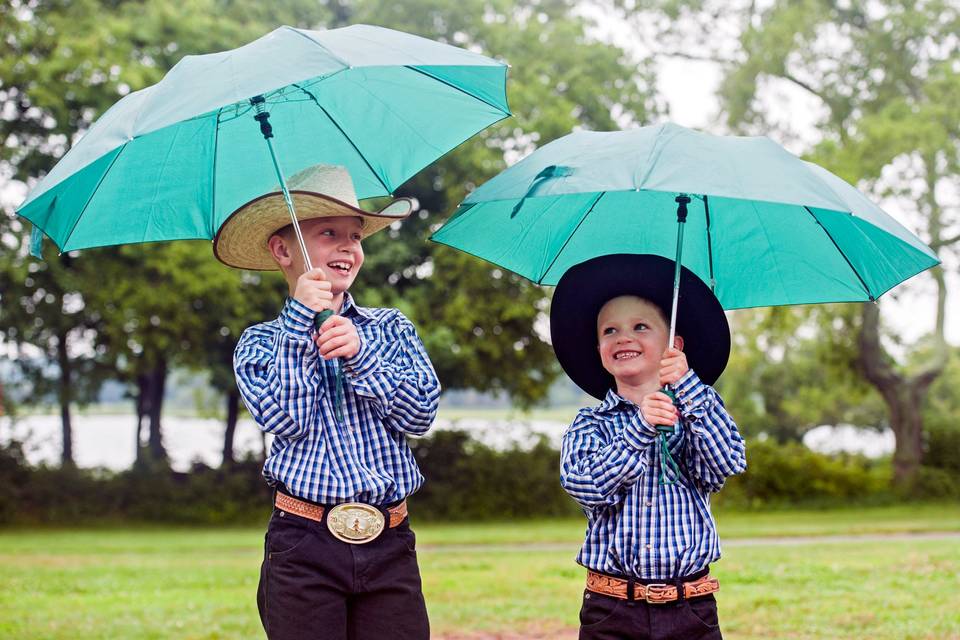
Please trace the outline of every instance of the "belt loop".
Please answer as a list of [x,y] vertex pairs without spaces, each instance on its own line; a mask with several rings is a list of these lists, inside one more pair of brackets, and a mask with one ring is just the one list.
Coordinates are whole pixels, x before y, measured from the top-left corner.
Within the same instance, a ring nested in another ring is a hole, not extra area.
[[686,600],[684,586],[684,581],[682,577],[678,577],[675,581],[677,592],[677,604],[679,604]]
[[635,603],[635,578],[632,576],[628,576],[627,581],[627,606],[633,607]]

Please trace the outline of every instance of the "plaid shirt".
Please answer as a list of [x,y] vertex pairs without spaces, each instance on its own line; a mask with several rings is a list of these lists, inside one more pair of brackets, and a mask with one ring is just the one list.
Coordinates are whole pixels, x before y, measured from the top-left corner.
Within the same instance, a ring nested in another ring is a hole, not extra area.
[[345,294],[341,315],[352,319],[361,339],[361,349],[354,357],[343,360],[344,424],[338,424],[334,412],[336,362],[322,359],[312,338],[315,313],[297,300],[288,297],[278,319],[252,326],[242,334],[234,355],[234,368],[239,389],[245,405],[262,430],[275,436],[262,472],[269,484],[282,483],[293,495],[324,504],[358,501],[378,505],[399,501],[416,491],[424,481],[405,438],[409,435],[423,435],[431,426],[437,411],[441,385],[413,325],[396,309],[364,308],[354,304],[349,294]]
[[719,539],[710,509],[710,493],[720,490],[726,478],[746,469],[744,442],[718,394],[690,371],[675,386],[682,418],[667,444],[681,471],[678,478],[668,469],[666,478],[675,480],[675,484],[660,484],[661,449],[656,429],[644,420],[638,406],[611,390],[599,406],[582,409],[562,439],[561,482],[565,490],[583,507],[588,519],[586,539],[576,561],[588,568],[605,574],[667,580],[695,573],[720,557]]

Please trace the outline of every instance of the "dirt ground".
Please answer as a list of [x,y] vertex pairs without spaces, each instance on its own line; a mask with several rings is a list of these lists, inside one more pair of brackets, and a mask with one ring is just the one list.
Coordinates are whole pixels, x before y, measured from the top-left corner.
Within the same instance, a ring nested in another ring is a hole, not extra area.
[[510,631],[490,632],[448,633],[431,635],[436,640],[576,640],[578,633],[578,628],[569,628],[555,627],[546,629],[534,627]]

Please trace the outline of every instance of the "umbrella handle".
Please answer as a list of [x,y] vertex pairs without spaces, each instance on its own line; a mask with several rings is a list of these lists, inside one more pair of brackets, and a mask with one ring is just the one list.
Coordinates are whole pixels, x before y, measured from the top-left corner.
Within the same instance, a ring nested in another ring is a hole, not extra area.
[[[335,389],[334,410],[335,416],[339,423],[343,424],[343,400],[344,396],[343,387],[343,377],[342,370],[335,358],[334,363],[336,372],[335,375]],[[320,325],[335,314],[332,310],[326,309],[316,314],[314,318],[314,327],[319,331]]]

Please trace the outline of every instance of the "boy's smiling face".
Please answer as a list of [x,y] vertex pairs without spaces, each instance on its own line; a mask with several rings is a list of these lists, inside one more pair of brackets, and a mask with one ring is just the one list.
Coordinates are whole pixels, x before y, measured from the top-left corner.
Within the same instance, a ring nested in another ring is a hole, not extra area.
[[[361,243],[362,233],[362,220],[355,216],[339,216],[314,219],[300,222],[300,227],[313,266],[322,268],[335,296],[347,291],[355,279],[364,261],[364,255]],[[292,276],[294,281],[306,270],[294,230],[291,225],[277,234],[283,241],[283,261],[277,259],[289,281]]]
[[[635,296],[621,296],[609,300],[600,310],[597,320],[598,347],[602,365],[618,382],[633,386],[659,384],[660,362],[666,349],[669,336],[668,326],[661,310],[649,301]],[[678,337],[675,342],[683,344]]]

